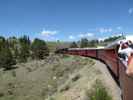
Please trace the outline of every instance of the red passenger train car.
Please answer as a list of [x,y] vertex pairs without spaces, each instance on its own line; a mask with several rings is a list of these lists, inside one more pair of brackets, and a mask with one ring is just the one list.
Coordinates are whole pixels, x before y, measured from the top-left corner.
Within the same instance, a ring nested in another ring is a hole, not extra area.
[[[59,49],[55,52],[58,53],[74,55],[77,55],[86,57],[90,57],[101,61],[107,65],[107,67],[109,70],[111,74],[120,87],[122,92],[121,91],[122,95],[122,99],[125,100],[133,100],[133,79],[132,77],[127,75],[126,73],[126,69],[127,65],[126,67],[125,65],[119,57],[118,54],[119,43],[114,43],[109,46],[105,48],[67,48]],[[100,65],[99,67],[101,67]]]

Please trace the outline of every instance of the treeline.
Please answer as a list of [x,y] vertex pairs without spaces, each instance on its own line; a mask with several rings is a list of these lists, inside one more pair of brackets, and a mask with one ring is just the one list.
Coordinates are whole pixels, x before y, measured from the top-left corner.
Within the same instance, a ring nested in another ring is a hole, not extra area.
[[12,69],[12,65],[15,65],[17,63],[26,62],[30,59],[45,59],[49,54],[49,50],[47,45],[45,41],[37,38],[32,41],[30,40],[28,36],[25,35],[19,38],[13,37],[7,38],[7,39],[1,36],[0,37],[0,66],[1,68],[5,68],[6,70],[11,69]]
[[92,47],[96,47],[99,43],[99,41],[95,39],[96,40],[89,40],[86,38],[82,38],[80,41],[76,42],[75,41],[70,44],[70,48],[81,48]]
[[75,41],[70,44],[70,48],[80,48],[93,47],[97,47],[98,45],[101,46],[106,46],[109,42],[113,42],[119,39],[125,39],[125,37],[120,35],[121,36],[115,36],[109,37],[103,40],[99,40],[95,39],[90,40],[86,38],[82,38],[80,41],[76,42]]

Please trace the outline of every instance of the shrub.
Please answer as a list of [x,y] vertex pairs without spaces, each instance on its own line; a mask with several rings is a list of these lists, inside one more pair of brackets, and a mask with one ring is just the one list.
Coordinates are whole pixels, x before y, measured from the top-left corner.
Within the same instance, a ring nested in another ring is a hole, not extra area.
[[64,85],[59,91],[61,92],[68,91],[70,88],[70,86],[68,85]]
[[90,98],[85,100],[112,100],[112,98],[108,93],[106,89],[102,84],[101,81],[97,80],[96,81],[96,82],[93,87],[90,91],[87,91],[87,97]]
[[73,83],[74,82],[80,79],[81,75],[80,74],[76,74],[72,79]]
[[0,97],[3,97],[5,94],[4,93],[0,93]]
[[0,66],[3,68],[5,68],[5,70],[8,70],[13,68],[12,65],[16,64],[15,60],[14,60],[11,52],[9,48],[1,48],[0,53]]

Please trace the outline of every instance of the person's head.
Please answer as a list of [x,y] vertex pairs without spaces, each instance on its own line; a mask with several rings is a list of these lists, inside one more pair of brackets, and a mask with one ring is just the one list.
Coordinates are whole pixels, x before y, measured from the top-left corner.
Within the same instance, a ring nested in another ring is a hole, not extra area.
[[122,44],[122,49],[124,49],[128,48],[128,45],[125,43]]

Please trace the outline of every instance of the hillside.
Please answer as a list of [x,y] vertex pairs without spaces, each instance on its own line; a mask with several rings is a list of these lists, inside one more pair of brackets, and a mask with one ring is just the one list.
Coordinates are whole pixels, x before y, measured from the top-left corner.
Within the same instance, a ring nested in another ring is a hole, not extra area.
[[[54,99],[46,99],[49,100],[90,100],[87,93],[92,91],[93,86],[96,82],[100,80],[105,88],[106,88],[107,91],[112,98],[112,100],[121,100],[121,95],[120,97],[121,93],[120,90],[116,83],[114,81],[107,69],[105,65],[98,61],[95,61],[95,64],[90,66],[89,65],[89,61],[87,65],[86,65],[81,69],[72,75],[67,81],[61,88],[63,88],[63,91],[60,91],[56,92],[56,93],[52,98]],[[78,80],[74,81],[73,82],[73,77],[79,76],[77,75],[80,75],[80,78]],[[103,99],[98,98],[100,99],[95,99],[97,100],[101,100]],[[103,100],[108,100],[109,99],[105,99]],[[96,85],[98,85],[97,83]],[[94,98],[93,100],[95,100]]]
[[[22,63],[15,65],[16,69],[11,70],[7,71],[3,71],[3,69],[0,69],[0,100],[50,100],[53,98],[54,100],[85,100],[85,93],[97,79],[102,79],[99,77],[103,76],[103,72],[95,66],[95,61],[91,59],[87,58],[80,57],[74,56],[53,55],[52,55],[48,57],[46,58],[48,59],[37,61],[38,60],[31,61],[27,63]],[[119,97],[117,94],[116,99],[113,100],[120,100],[117,97]],[[112,91],[116,93],[117,89]],[[107,84],[108,83],[104,81],[106,80],[101,80],[104,82]],[[112,86],[116,86],[115,82],[114,85]],[[65,99],[64,99],[65,97],[69,97]],[[110,95],[114,95],[114,94],[110,94]],[[71,99],[71,95],[73,96]]]

